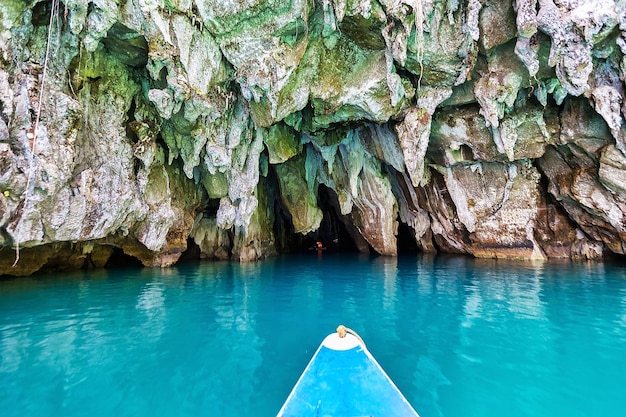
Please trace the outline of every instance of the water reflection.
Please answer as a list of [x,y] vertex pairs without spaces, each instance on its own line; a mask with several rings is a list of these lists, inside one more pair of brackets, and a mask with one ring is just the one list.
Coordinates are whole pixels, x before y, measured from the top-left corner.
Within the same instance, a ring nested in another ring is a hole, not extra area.
[[7,374],[16,372],[21,367],[25,347],[30,345],[32,342],[28,335],[28,323],[23,326],[13,325],[6,325],[0,328],[0,373],[7,373]]
[[414,373],[414,384],[415,388],[420,394],[420,398],[419,402],[424,410],[428,410],[428,416],[444,416],[443,411],[439,404],[439,387],[450,385],[450,381],[444,376],[440,367],[433,359],[426,356],[420,356],[418,361],[416,370]]
[[478,319],[482,318],[483,313],[482,308],[482,297],[480,289],[476,285],[468,286],[467,293],[467,297],[463,309],[463,313],[461,321],[461,326],[466,327],[471,327],[474,321]]
[[524,318],[538,320],[545,320],[545,313],[543,303],[540,298],[542,291],[542,264],[533,265],[528,268],[528,272],[523,278],[515,280],[511,283],[510,294],[509,309],[516,318]]
[[618,415],[626,408],[620,392],[626,384],[626,363],[621,359],[626,345],[626,273],[622,265],[509,262],[448,257],[350,258],[326,254],[322,257],[281,258],[243,265],[213,262],[167,269],[118,270],[90,275],[26,280],[20,284],[0,283],[0,414],[11,417],[26,414],[48,416],[108,415],[163,416],[173,415],[274,416],[322,338],[342,322],[362,334],[373,354],[423,417],[561,415]]
[[398,277],[397,264],[398,262],[396,257],[382,257],[376,260],[382,271],[382,277],[384,281],[383,304],[383,308],[393,314],[395,307]]
[[[265,341],[258,336],[256,320],[261,300],[259,287],[261,283],[258,264],[243,264],[239,265],[229,264],[212,275],[212,280],[209,284],[212,290],[206,302],[214,312],[208,318],[208,325],[213,323],[217,326],[211,332],[212,337],[211,342],[202,348],[207,364],[213,364],[207,367],[205,377],[215,382],[204,394],[208,396],[204,401],[221,405],[216,411],[221,415],[234,415],[241,406],[239,402],[251,406],[255,387],[259,382],[255,374],[256,370],[262,363],[261,349]],[[222,375],[237,375],[236,379],[224,381]]]
[[166,327],[167,314],[165,306],[165,297],[164,293],[165,289],[164,283],[158,282],[150,282],[146,283],[138,295],[135,307],[139,311],[142,316],[140,320],[140,324],[133,329],[133,337],[144,338],[152,343],[158,340],[164,332]]

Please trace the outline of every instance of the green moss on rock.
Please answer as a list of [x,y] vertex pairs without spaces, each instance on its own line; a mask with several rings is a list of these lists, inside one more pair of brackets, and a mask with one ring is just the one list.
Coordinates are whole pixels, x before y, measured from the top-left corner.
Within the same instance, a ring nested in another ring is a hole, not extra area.
[[297,154],[299,150],[299,139],[296,132],[284,123],[279,123],[269,128],[264,138],[264,141],[269,153],[269,160],[270,164],[275,164],[284,162]]
[[283,204],[291,214],[295,232],[304,234],[318,229],[322,219],[323,215],[321,211],[317,206],[316,194],[311,195],[306,179],[305,166],[303,157],[297,157],[276,166],[276,172],[279,183],[281,198]]

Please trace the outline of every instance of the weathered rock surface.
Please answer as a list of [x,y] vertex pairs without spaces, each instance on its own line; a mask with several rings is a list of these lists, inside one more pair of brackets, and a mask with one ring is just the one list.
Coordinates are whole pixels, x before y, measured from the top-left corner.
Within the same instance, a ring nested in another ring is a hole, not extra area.
[[47,269],[98,267],[131,257],[150,267],[175,264],[186,251],[199,257],[248,261],[303,247],[316,240],[392,256],[400,251],[399,229],[408,230],[419,250],[491,257],[546,259],[551,257],[592,259],[626,254],[626,2],[609,0],[560,1],[448,0],[218,0],[48,0],[4,1],[0,5],[0,274],[24,275]]

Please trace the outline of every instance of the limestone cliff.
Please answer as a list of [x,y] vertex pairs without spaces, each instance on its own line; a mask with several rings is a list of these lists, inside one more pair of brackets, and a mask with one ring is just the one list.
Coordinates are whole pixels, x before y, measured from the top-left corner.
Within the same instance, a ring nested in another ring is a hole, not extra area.
[[624,87],[626,72],[626,0],[51,0],[4,0],[0,5],[0,274],[25,275],[41,269],[102,266],[122,253],[146,265],[165,266],[175,263],[185,252],[202,257],[248,261],[307,246],[309,239],[389,256],[408,248],[431,253],[448,252],[482,257],[547,258],[597,258],[626,252],[626,141]]

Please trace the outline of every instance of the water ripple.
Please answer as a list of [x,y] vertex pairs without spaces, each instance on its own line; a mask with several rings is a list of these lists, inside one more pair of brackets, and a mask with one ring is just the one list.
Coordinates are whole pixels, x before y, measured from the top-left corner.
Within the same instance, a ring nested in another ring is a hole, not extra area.
[[280,258],[251,264],[207,263],[167,269],[132,269],[0,282],[0,413],[3,417],[111,415],[156,416],[274,416],[322,338],[342,322],[360,331],[373,354],[423,417],[490,416],[624,415],[623,388],[626,384],[626,271],[622,265],[559,263],[536,264],[448,257],[427,258],[339,257]]

